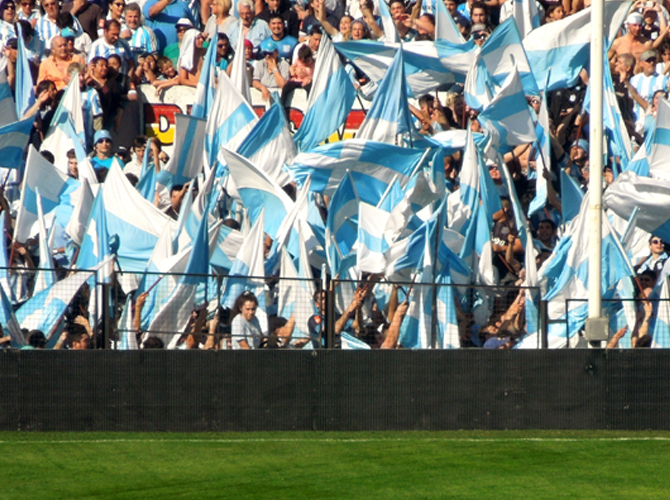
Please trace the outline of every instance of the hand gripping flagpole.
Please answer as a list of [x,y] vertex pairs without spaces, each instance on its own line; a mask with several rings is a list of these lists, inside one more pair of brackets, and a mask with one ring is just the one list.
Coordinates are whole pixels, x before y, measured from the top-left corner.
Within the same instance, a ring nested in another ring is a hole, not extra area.
[[593,0],[591,10],[591,18],[592,34],[590,50],[590,56],[591,114],[589,122],[590,130],[590,154],[589,207],[588,227],[589,235],[588,314],[585,336],[586,340],[598,343],[608,338],[608,330],[607,319],[602,316],[602,297],[601,282],[602,268],[602,182],[603,160],[603,79],[604,57],[604,0]]

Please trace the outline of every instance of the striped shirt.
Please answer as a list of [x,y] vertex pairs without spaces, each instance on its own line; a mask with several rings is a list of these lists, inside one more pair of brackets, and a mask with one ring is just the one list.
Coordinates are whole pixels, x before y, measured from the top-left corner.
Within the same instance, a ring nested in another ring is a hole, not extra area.
[[4,47],[9,39],[16,37],[16,32],[14,26],[6,21],[0,20],[0,47]]
[[113,45],[108,44],[103,37],[95,41],[91,46],[88,58],[89,64],[94,57],[103,57],[107,59],[111,55],[116,54],[120,56],[122,60],[122,73],[127,74],[129,67],[128,62],[132,60],[133,58],[131,50],[127,42],[120,39]]
[[[35,28],[39,38],[42,42],[44,47],[50,48],[51,41],[54,37],[59,36],[61,31],[56,24],[56,22],[51,20],[48,16],[42,16],[37,22]],[[76,33],[80,33],[82,29],[79,23],[75,17],[73,17],[73,28]]]
[[158,45],[156,37],[153,30],[145,26],[140,26],[135,31],[131,30],[132,34],[131,38],[129,40],[131,51],[136,61],[139,56],[149,53],[156,53],[158,50]]
[[34,19],[39,19],[42,17],[38,9],[34,9],[28,17],[22,10],[19,10],[18,15],[18,20],[31,21]]
[[94,118],[103,114],[103,113],[98,92],[93,87],[87,87],[85,90],[81,91],[81,98],[84,122],[84,127],[86,135],[87,145],[92,144],[94,133]]
[[[658,90],[665,90],[667,83],[667,78],[666,76],[655,73],[649,76],[645,76],[644,73],[638,73],[631,78],[630,81],[631,86],[636,90],[641,97],[651,104],[654,93]],[[636,120],[644,116],[644,111],[636,102],[633,112]]]

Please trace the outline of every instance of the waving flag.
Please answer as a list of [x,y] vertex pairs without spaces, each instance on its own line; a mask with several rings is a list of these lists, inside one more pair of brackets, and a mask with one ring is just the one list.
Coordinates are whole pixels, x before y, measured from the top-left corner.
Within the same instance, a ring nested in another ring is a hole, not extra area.
[[4,285],[0,289],[0,323],[3,333],[9,335],[12,347],[16,349],[23,347],[27,344],[18,321],[15,316],[10,302],[4,290]]
[[561,184],[562,206],[562,213],[563,221],[567,223],[574,219],[579,213],[584,194],[577,182],[563,170],[561,170]]
[[35,295],[21,306],[16,313],[16,317],[22,328],[30,330],[36,329],[42,331],[49,341],[50,336],[61,319],[68,305],[77,293],[86,280],[92,276],[92,272],[77,272]]
[[[266,111],[238,148],[237,153],[246,158],[280,186],[284,186],[291,181],[290,176],[281,168],[287,163],[291,163],[297,154],[296,147],[289,131],[285,113],[280,103],[274,102],[270,109]],[[320,52],[319,59],[323,56]]]
[[[546,205],[547,199],[547,181],[543,174],[545,168],[547,172],[551,172],[550,156],[549,119],[546,100],[547,94],[545,91],[542,97],[536,130],[538,131],[538,137],[536,155],[536,193],[528,208],[528,215],[531,216],[540,210]],[[564,172],[562,168],[560,172]]]
[[205,149],[205,160],[208,168],[214,168],[221,146],[225,146],[232,150],[236,150],[259,120],[249,103],[235,87],[225,71],[220,73],[213,105],[209,112],[206,128]]
[[136,332],[134,328],[134,321],[132,306],[132,294],[127,294],[126,303],[118,323],[119,342],[118,347],[119,350],[138,350]]
[[344,270],[340,269],[342,257],[348,257],[358,237],[358,217],[360,200],[352,179],[350,175],[346,175],[330,200],[325,233],[328,262],[332,275],[340,274]]
[[39,189],[36,192],[37,199],[39,238],[39,268],[35,277],[35,283],[33,289],[33,295],[38,293],[54,284],[57,280],[52,257],[52,250],[50,246],[50,239],[47,234]]
[[365,40],[355,41],[339,42],[335,44],[336,50],[349,59],[352,63],[363,71],[373,82],[378,83],[382,80],[393,60],[397,51],[402,49],[406,79],[414,97],[419,97],[435,89],[441,85],[456,82],[464,82],[472,63],[473,53],[477,45],[471,40],[463,44],[456,44],[444,41],[431,42],[427,41],[406,42],[401,45],[388,43],[384,44]]
[[32,128],[35,116],[32,116],[23,120],[8,124],[0,127],[0,166],[5,168],[16,169],[20,168],[24,164],[23,155],[26,147],[30,139],[30,132]]
[[518,73],[523,95],[539,95],[538,86],[525,53],[518,30],[513,18],[509,18],[498,26],[476,55],[470,71],[466,80],[464,94],[467,104],[472,108],[479,110],[487,107],[493,97],[498,93],[498,89],[506,84],[515,71]]
[[312,88],[309,95],[306,112],[300,127],[293,137],[296,145],[301,151],[308,150],[316,146],[329,137],[344,123],[353,104],[356,94],[353,86],[329,38],[323,36],[319,48],[319,56],[316,61]]
[[501,144],[512,145],[526,144],[537,139],[534,126],[520,78],[517,72],[513,70],[503,84],[499,92],[478,116],[480,123],[489,130],[495,131],[500,138]]
[[357,139],[371,140],[395,144],[398,135],[411,132],[412,124],[408,103],[408,94],[404,71],[403,54],[402,50],[398,50],[391,65],[376,91],[372,104],[356,134]]
[[[202,163],[203,161],[202,152],[205,141],[206,126],[207,122],[200,118],[188,115],[178,114],[176,116],[174,151],[173,155],[165,166],[165,170],[171,173],[173,177],[173,185],[182,185],[194,179],[202,170]],[[145,155],[148,156],[148,149]]]
[[608,187],[603,196],[603,204],[610,209],[620,217],[627,219],[631,216],[635,207],[639,207],[636,226],[650,233],[670,241],[670,181],[641,177],[630,171],[625,171]]
[[[576,84],[580,72],[588,62],[592,30],[591,23],[591,8],[586,8],[559,21],[548,23],[534,30],[524,38],[523,44],[538,87],[544,91],[554,90],[571,87]],[[609,27],[609,40],[614,40],[612,33],[618,29],[630,5],[628,1],[607,0],[604,4],[604,15],[605,25]],[[546,76],[551,69],[551,77],[547,83]]]
[[384,32],[384,41],[396,43],[400,41],[395,23],[391,15],[389,7],[385,0],[374,0],[375,4],[377,4],[381,18],[382,28]]
[[513,16],[520,34],[522,38],[525,37],[533,30],[540,27],[540,20],[535,0],[513,0]]
[[155,199],[157,176],[155,165],[149,161],[150,155],[148,149],[143,156],[142,167],[139,180],[136,186],[137,190],[141,194],[143,198],[152,203]]
[[[104,261],[109,261],[111,256],[110,243],[110,236],[107,228],[105,204],[103,191],[99,191],[94,201],[92,206],[89,220],[83,238],[77,260],[77,269],[90,269],[97,268]],[[102,270],[101,278],[104,282],[108,283],[110,279],[112,270],[110,266]]]
[[462,44],[466,42],[457,27],[452,16],[447,10],[444,1],[436,0],[434,13],[435,19],[435,40],[443,40],[455,44]]
[[384,272],[386,260],[383,254],[388,250],[389,246],[384,237],[384,229],[390,213],[384,210],[365,203],[360,203],[359,207],[358,226],[358,245],[356,250],[357,258],[357,270],[359,273],[368,272],[376,274]]
[[[232,62],[232,67],[230,80],[234,86],[249,105],[252,103],[250,88],[251,82],[248,81],[247,73],[246,69],[247,65],[245,47],[244,45],[246,37],[242,33],[240,37],[238,34],[237,43],[235,50],[235,56]],[[221,78],[221,74],[226,72],[221,72],[218,78]]]
[[651,153],[648,159],[650,175],[653,177],[665,180],[670,180],[670,174],[667,163],[670,153],[670,101],[661,98],[658,102],[658,106],[656,120],[656,126],[653,135],[651,145]]
[[[34,104],[35,100],[33,81],[25,46],[21,24],[16,24],[17,30],[17,49],[16,72],[15,92],[16,114],[17,117],[23,117],[29,108]],[[75,74],[75,79],[78,84],[78,79]]]
[[2,57],[0,60],[0,127],[17,121],[16,105],[12,93],[12,91],[7,80],[7,74],[6,70],[8,61],[6,57]]
[[293,164],[286,167],[299,186],[311,175],[311,190],[331,197],[349,170],[362,201],[376,206],[391,182],[397,177],[401,187],[406,185],[411,177],[419,167],[425,152],[371,141],[354,139],[325,145],[297,155]]
[[45,159],[31,146],[28,155],[23,188],[21,195],[20,204],[16,221],[14,237],[16,241],[23,242],[31,236],[31,228],[38,218],[36,189],[39,189],[45,214],[49,214],[56,210],[56,218],[63,227],[67,225],[72,213],[72,205],[71,194],[81,185],[78,181],[69,177]]
[[293,202],[287,194],[271,179],[263,172],[240,155],[224,148],[221,153],[227,164],[236,187],[244,205],[247,209],[252,223],[256,222],[261,214],[264,213],[264,231],[274,239],[282,222],[293,206]]
[[208,111],[213,104],[217,77],[216,66],[217,38],[210,41],[203,63],[199,80],[196,86],[196,90],[193,105],[191,112],[191,117],[205,119]]

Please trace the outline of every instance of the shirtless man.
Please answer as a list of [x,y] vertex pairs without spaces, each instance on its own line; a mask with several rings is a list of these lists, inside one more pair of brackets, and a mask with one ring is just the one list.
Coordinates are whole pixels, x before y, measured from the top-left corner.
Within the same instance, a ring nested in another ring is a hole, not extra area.
[[[616,61],[616,56],[628,53],[633,55],[639,64],[640,57],[644,51],[654,48],[661,43],[665,36],[667,29],[653,42],[645,38],[641,33],[643,21],[643,16],[635,12],[630,14],[626,20],[626,24],[628,28],[628,33],[614,41],[608,53],[608,57],[613,65]],[[635,72],[639,72],[638,67]]]

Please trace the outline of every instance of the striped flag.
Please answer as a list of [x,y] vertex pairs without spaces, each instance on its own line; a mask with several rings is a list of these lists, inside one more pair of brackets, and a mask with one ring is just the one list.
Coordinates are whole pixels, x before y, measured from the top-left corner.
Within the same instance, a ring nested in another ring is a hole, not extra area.
[[[202,151],[205,143],[206,127],[207,123],[204,119],[190,115],[181,114],[177,114],[175,118],[175,136],[173,154],[164,169],[172,174],[172,181],[173,185],[182,185],[194,179],[202,170],[203,160]],[[148,156],[148,149],[144,156]]]
[[0,166],[12,169],[18,169],[22,167],[24,163],[23,157],[25,149],[30,139],[30,134],[33,124],[35,116],[31,117],[5,125],[0,128]]
[[[25,46],[21,24],[17,22],[17,51],[16,70],[15,93],[16,117],[23,117],[29,108],[34,104],[35,100],[33,81]],[[75,79],[78,84],[78,78]]]

